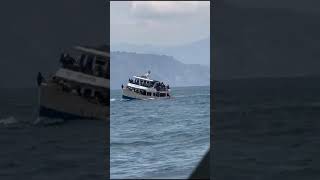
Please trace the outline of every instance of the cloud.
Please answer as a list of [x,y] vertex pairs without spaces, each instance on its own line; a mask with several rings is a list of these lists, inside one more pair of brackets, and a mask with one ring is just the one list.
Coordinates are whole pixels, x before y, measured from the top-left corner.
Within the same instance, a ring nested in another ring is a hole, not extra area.
[[111,42],[115,43],[124,42],[122,43],[142,44],[165,45],[176,45],[191,42],[208,37],[210,34],[210,1],[111,1],[110,5],[110,34]]
[[197,14],[198,12],[203,10],[205,7],[208,11],[210,9],[209,5],[210,1],[134,1],[132,2],[131,3],[131,13],[135,16],[139,18],[150,19],[169,18],[181,16],[185,16]]

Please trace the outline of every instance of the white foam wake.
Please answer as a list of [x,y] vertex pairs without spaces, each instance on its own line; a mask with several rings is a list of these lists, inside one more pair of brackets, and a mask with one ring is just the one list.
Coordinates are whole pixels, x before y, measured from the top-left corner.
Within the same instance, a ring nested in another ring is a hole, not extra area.
[[6,125],[18,123],[18,121],[15,117],[11,116],[9,117],[8,117],[0,119],[0,124],[2,124]]
[[64,120],[59,118],[55,118],[41,117],[37,117],[35,121],[32,123],[35,125],[52,125],[57,124],[64,123]]

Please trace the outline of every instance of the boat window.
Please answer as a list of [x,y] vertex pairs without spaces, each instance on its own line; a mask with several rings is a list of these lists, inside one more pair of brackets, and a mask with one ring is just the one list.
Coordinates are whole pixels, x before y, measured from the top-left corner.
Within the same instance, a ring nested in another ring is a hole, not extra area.
[[147,92],[147,96],[151,96],[151,92]]
[[92,90],[90,89],[84,89],[84,91],[83,95],[86,97],[90,97],[92,92]]
[[87,58],[87,65],[93,66],[92,65],[92,63],[94,59],[94,56],[93,55],[89,55]]
[[87,60],[86,64],[84,68],[84,72],[90,74],[92,74],[92,70],[94,57],[93,55],[89,55],[87,58]]
[[155,93],[153,93],[153,96],[155,96]]
[[96,62],[97,66],[98,65],[104,66],[106,64],[102,59],[97,57]]
[[79,63],[80,67],[83,67],[84,65],[84,63],[86,55],[85,54],[81,54],[80,58],[79,59]]
[[166,94],[164,93],[160,93],[160,97],[165,97]]
[[97,91],[94,92],[94,97],[98,97],[96,98],[101,99],[102,97],[102,96],[101,92]]

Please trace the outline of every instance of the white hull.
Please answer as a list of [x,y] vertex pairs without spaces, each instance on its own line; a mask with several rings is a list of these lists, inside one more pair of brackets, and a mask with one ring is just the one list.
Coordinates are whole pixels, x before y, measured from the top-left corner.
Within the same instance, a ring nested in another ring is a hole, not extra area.
[[106,120],[109,114],[109,107],[104,105],[98,104],[94,102],[90,102],[89,100],[74,94],[66,93],[60,89],[62,88],[52,83],[50,84],[42,84],[40,87],[40,116],[62,116],[67,118],[70,117],[77,117],[87,119],[104,119]]
[[151,95],[151,96],[142,95],[134,92],[126,88],[122,89],[122,95],[124,96],[121,96],[125,99],[138,99],[142,100],[155,99],[169,99],[170,97],[171,96],[160,97]]

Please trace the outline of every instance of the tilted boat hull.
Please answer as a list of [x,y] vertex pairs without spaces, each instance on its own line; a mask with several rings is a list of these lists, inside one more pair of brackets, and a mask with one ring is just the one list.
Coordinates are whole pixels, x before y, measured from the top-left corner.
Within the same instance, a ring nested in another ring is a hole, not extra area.
[[91,102],[84,98],[77,95],[72,94],[63,92],[61,88],[53,84],[48,84],[46,85],[41,85],[39,91],[40,89],[40,99],[39,112],[39,116],[52,118],[71,119],[99,119],[106,120],[109,114],[109,107],[99,104]]
[[66,112],[58,111],[54,109],[48,108],[44,106],[40,106],[39,113],[40,117],[56,118],[63,119],[73,120],[74,119],[86,119],[85,117],[74,114],[73,114]]
[[123,100],[124,99],[130,100],[137,99],[135,98],[130,97],[123,95],[122,95]]
[[129,90],[125,88],[123,89],[122,90],[122,98],[125,99],[131,100],[136,99],[144,100],[153,99],[168,99],[171,97],[169,96],[162,97],[152,96],[148,96],[139,94]]

